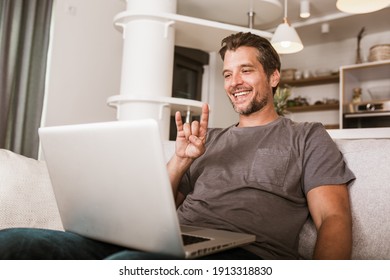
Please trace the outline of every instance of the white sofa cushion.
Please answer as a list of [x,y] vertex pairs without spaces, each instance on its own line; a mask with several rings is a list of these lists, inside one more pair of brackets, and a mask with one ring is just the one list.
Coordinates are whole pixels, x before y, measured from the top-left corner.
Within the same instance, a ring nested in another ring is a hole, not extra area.
[[50,180],[45,162],[39,161],[25,157],[0,148],[0,229],[12,227],[27,227],[57,229],[61,230],[63,229]]

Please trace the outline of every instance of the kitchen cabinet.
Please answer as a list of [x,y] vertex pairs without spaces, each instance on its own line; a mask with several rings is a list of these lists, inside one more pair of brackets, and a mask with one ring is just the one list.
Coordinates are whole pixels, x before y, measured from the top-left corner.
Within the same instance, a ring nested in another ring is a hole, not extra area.
[[[390,60],[385,60],[354,65],[344,66],[340,68],[340,100],[341,104],[340,109],[340,128],[379,127],[390,126],[390,111],[388,107],[390,100]],[[362,92],[358,100],[353,99],[354,91]]]

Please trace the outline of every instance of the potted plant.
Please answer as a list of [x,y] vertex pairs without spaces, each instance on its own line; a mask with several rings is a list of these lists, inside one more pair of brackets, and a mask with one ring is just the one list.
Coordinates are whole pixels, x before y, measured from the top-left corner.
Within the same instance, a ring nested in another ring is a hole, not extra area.
[[287,101],[291,94],[291,88],[289,87],[283,87],[285,88],[278,87],[274,95],[274,106],[276,111],[278,115],[283,116],[288,113],[287,108]]

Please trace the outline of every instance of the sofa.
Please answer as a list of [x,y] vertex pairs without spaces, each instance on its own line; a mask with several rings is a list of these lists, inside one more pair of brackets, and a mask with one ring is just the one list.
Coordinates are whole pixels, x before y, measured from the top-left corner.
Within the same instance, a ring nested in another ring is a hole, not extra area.
[[[383,129],[343,130],[333,130],[329,131],[348,165],[357,178],[349,188],[353,220],[353,240],[352,259],[368,260],[375,259],[390,259],[390,128]],[[0,229],[12,227],[30,227],[63,230],[62,224],[53,193],[46,165],[44,161],[25,157],[3,149],[0,152]],[[302,259],[311,259],[316,237],[316,232],[313,222],[309,219],[305,224],[300,235],[299,246],[299,252]],[[174,142],[166,141],[164,145],[166,159],[168,159],[174,151]]]

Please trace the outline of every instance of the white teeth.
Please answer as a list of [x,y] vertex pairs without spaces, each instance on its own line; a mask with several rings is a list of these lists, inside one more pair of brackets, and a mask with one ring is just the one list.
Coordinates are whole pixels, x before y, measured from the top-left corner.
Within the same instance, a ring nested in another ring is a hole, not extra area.
[[237,97],[248,94],[250,91],[245,91],[247,92],[243,92],[235,93],[234,96]]

